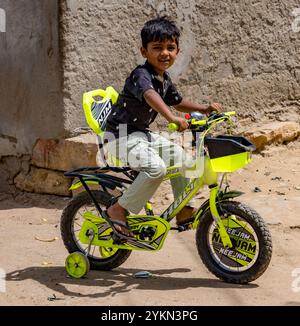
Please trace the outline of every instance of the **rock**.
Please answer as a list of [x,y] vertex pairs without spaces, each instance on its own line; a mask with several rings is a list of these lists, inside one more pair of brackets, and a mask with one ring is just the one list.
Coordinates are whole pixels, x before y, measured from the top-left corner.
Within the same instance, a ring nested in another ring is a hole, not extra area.
[[53,170],[65,171],[83,167],[96,167],[96,157],[98,149],[97,140],[96,136],[93,134],[83,134],[74,138],[55,140],[57,139],[39,139],[33,148],[32,163],[35,166]]
[[300,134],[300,126],[297,122],[288,121],[286,122],[274,122],[263,125],[255,129],[251,129],[243,132],[243,135],[251,141],[256,145],[257,150],[261,150],[267,145],[274,143],[281,143],[288,142],[297,138]]
[[281,180],[282,178],[283,177],[274,176],[276,177],[272,177],[271,180]]
[[14,180],[16,187],[23,191],[39,193],[46,194],[51,194],[63,196],[70,196],[71,194],[68,189],[72,183],[72,179],[65,177],[62,172],[55,171],[33,167],[31,167],[30,171],[27,175],[24,171],[19,173]]
[[290,229],[300,229],[300,225],[292,225],[291,224]]
[[261,192],[262,191],[259,187],[255,187],[253,191],[256,192]]

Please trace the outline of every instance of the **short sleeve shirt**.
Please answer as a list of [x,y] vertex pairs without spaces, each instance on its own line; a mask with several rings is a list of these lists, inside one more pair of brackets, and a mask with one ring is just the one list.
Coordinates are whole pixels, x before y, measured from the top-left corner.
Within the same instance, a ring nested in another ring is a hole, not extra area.
[[118,126],[121,124],[127,124],[127,130],[129,134],[136,131],[146,131],[149,129],[149,125],[155,120],[157,113],[144,99],[144,94],[147,90],[152,89],[159,93],[165,103],[169,106],[177,105],[182,101],[182,97],[174,86],[168,73],[166,71],[163,78],[158,75],[150,64],[146,60],[146,63],[135,68],[126,80],[125,85],[119,97],[117,102],[113,107],[107,121],[106,131],[113,132],[116,137],[118,137]]

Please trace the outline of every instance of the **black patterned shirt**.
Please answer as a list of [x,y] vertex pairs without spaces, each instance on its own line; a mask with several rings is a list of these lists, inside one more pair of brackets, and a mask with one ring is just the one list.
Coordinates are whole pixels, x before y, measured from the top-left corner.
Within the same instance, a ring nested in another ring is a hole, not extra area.
[[137,66],[126,80],[125,85],[118,99],[117,103],[113,105],[112,110],[107,120],[106,131],[111,132],[118,138],[119,134],[118,130],[120,124],[127,124],[128,134],[138,131],[146,132],[149,128],[149,126],[155,119],[158,113],[146,102],[143,95],[147,90],[152,89],[159,93],[165,103],[169,106],[177,105],[182,101],[182,97],[174,86],[168,73],[164,72],[164,77],[162,78],[156,73],[152,65],[150,65],[146,60],[145,64]]

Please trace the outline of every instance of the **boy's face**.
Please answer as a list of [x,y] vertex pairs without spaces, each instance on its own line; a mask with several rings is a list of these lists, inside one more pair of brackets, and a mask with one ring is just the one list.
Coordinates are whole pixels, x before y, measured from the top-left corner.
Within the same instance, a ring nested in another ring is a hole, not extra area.
[[175,40],[166,39],[161,41],[152,41],[147,44],[147,48],[141,48],[141,53],[145,59],[147,57],[148,62],[152,65],[157,73],[161,76],[163,76],[163,74],[168,68],[172,66],[176,59],[179,49],[177,45]]

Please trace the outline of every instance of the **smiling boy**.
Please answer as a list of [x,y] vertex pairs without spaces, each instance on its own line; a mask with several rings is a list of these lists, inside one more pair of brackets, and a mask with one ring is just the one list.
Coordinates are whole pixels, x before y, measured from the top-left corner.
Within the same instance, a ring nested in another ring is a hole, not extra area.
[[[163,137],[150,131],[149,126],[155,119],[158,114],[162,116],[170,123],[176,123],[179,127],[179,131],[183,131],[189,127],[185,119],[173,114],[169,107],[170,106],[181,112],[191,112],[196,111],[207,114],[221,110],[221,105],[216,103],[206,106],[190,102],[182,97],[173,84],[167,71],[174,63],[179,52],[179,42],[180,32],[175,23],[163,16],[146,22],[141,32],[142,45],[141,54],[146,60],[145,64],[141,65],[134,69],[126,81],[122,92],[107,121],[106,131],[113,133],[118,140],[108,143],[107,150],[139,172],[137,177],[132,184],[118,200],[115,204],[109,207],[106,213],[111,219],[117,232],[129,237],[133,236],[129,229],[126,217],[128,211],[137,214],[156,191],[163,179],[171,161],[173,165],[185,162],[185,154],[182,148]],[[177,225],[188,223],[194,212],[191,201],[188,206],[184,207],[176,216]],[[171,180],[172,188],[175,199],[183,191],[189,180],[181,176]],[[126,124],[128,136],[120,138],[119,129],[121,124]],[[122,157],[115,148],[126,148],[126,157]],[[130,164],[128,157],[138,157],[138,164]]]

